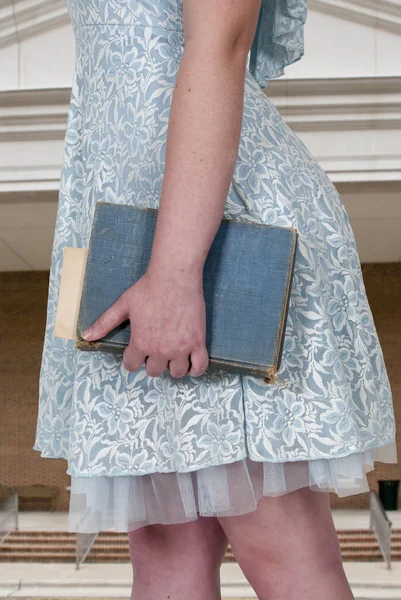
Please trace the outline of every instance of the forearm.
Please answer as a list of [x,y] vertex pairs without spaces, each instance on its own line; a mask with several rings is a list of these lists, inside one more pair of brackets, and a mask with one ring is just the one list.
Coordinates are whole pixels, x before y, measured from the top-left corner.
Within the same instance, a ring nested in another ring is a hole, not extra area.
[[217,52],[210,49],[202,52],[189,46],[184,51],[181,61],[171,102],[163,183],[157,222],[149,269],[161,276],[187,276],[200,277],[209,250],[222,219],[226,200],[237,156],[242,123],[246,56],[242,50],[231,54],[226,51]]

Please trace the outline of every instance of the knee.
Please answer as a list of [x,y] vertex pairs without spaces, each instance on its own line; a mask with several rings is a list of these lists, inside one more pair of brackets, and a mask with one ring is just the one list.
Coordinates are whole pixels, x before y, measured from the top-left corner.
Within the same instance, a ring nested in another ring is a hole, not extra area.
[[162,578],[166,572],[180,571],[190,577],[192,573],[195,577],[206,576],[219,571],[228,542],[223,531],[218,529],[209,522],[203,527],[190,523],[165,526],[161,525],[155,525],[147,526],[129,534],[129,544],[131,561],[136,578],[144,581],[154,579],[158,573]]
[[[340,545],[335,531],[333,535],[328,534],[324,540],[304,539],[296,536],[288,537],[288,539],[280,539],[275,535],[271,541],[262,542],[260,536],[251,537],[247,539],[243,538],[240,543],[232,544],[234,553],[238,562],[249,568],[254,568],[259,571],[265,570],[267,564],[275,570],[292,569],[297,566],[314,565],[320,569],[335,569],[343,565]],[[270,533],[265,533],[267,539]]]
[[279,546],[276,553],[272,548],[265,550],[252,544],[244,544],[240,552],[236,554],[237,561],[246,577],[261,600],[265,600],[278,597],[293,597],[294,592],[301,584],[306,590],[310,581],[325,579],[329,580],[333,577],[343,577],[343,569],[341,551],[338,545],[328,542],[327,546],[320,547],[320,551],[311,552],[305,547],[305,552],[295,547],[291,549],[287,546],[285,552]]

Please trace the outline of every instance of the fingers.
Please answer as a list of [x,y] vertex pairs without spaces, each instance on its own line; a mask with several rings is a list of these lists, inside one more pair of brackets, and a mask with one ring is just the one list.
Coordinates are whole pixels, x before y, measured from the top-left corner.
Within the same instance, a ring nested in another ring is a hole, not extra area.
[[171,376],[176,378],[180,378],[186,375],[188,371],[189,365],[189,356],[182,355],[181,357],[177,357],[169,361],[168,366]]
[[207,350],[205,346],[201,346],[192,352],[190,356],[191,362],[191,367],[188,373],[191,376],[198,376],[202,375],[208,366],[209,362],[209,358]]
[[173,378],[180,378],[188,374],[192,376],[199,376],[203,374],[209,363],[209,359],[207,351],[205,347],[200,348],[191,353],[191,357],[184,355],[177,357],[168,361],[165,357],[154,355],[148,356],[137,348],[134,344],[130,344],[125,350],[123,356],[123,364],[128,371],[138,371],[144,363],[147,375],[154,377],[159,377],[167,368]]
[[133,343],[130,343],[125,350],[123,354],[123,364],[125,368],[129,371],[133,371],[134,372],[139,370],[142,366],[146,359],[146,354],[138,349]]
[[147,357],[145,364],[146,371],[149,376],[156,377],[161,375],[168,366],[168,361],[166,357],[159,357],[156,355],[152,355]]
[[88,329],[81,334],[84,339],[88,341],[101,339],[103,337],[124,321],[128,319],[128,306],[123,293],[118,300],[103,313]]

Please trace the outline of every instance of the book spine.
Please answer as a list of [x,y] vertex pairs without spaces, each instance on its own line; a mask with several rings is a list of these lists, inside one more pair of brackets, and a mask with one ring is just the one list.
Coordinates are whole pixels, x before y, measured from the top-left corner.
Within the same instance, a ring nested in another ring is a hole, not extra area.
[[295,266],[295,261],[296,253],[298,242],[298,235],[296,231],[294,238],[294,242],[292,254],[291,259],[291,268],[288,276],[287,285],[286,295],[284,303],[284,312],[281,325],[280,336],[280,341],[276,361],[276,367],[277,371],[280,369],[283,350],[287,320],[288,316],[290,296]]
[[[218,360],[209,357],[209,366],[211,370],[217,370],[222,369],[230,372],[257,377],[262,377],[266,383],[275,383],[278,381],[276,375],[276,369],[271,366],[265,368],[261,367],[255,367],[251,365],[242,364],[224,360]],[[114,354],[119,354],[124,352],[126,346],[109,343],[103,340],[90,342],[80,339],[75,342],[75,348],[82,351],[103,352],[110,352]]]
[[215,359],[209,357],[209,365],[212,370],[222,369],[231,372],[256,377],[262,377],[266,383],[275,383],[279,382],[277,375],[277,369],[273,366],[261,367],[257,367],[248,364],[232,362],[227,360]]
[[89,342],[82,339],[78,339],[75,344],[74,348],[78,349],[82,351],[103,352],[109,352],[115,354],[119,354],[124,352],[126,346],[108,342],[104,340]]

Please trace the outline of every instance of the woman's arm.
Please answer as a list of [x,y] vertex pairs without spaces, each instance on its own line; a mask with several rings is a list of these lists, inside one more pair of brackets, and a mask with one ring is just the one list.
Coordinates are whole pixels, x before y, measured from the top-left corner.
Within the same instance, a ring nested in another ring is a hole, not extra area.
[[170,109],[164,177],[157,222],[151,256],[146,273],[100,316],[83,336],[88,341],[100,339],[128,318],[131,324],[130,342],[123,355],[123,364],[130,371],[138,371],[145,361],[147,375],[158,376],[168,367],[173,377],[202,375],[208,365],[209,359],[206,347],[206,311],[203,290],[203,267],[209,250],[221,221],[238,151],[242,120],[246,61],[256,27],[261,0],[184,0],[185,47],[177,76]]
[[221,221],[237,155],[242,122],[246,60],[254,36],[261,0],[184,0],[184,26],[185,44],[172,99],[168,130],[164,177],[157,223],[149,269],[157,273],[157,277],[173,279],[181,277],[201,278],[204,262]]

